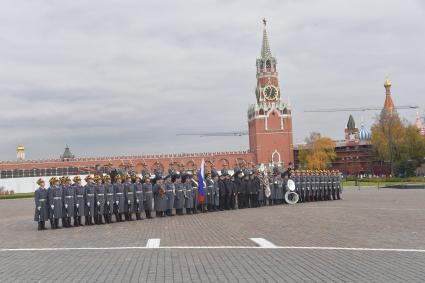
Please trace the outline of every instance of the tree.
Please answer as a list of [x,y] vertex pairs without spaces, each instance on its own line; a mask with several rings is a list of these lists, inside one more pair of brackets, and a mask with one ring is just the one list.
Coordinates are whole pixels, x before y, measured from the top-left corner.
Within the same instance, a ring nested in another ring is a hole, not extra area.
[[414,125],[409,125],[405,127],[403,143],[400,148],[400,154],[399,158],[395,163],[395,171],[398,175],[407,177],[415,175],[415,170],[424,162],[425,152],[425,140],[419,133],[419,129]]
[[372,127],[372,132],[371,141],[376,154],[379,160],[385,162],[389,162],[391,174],[394,175],[394,161],[399,159],[399,154],[400,148],[403,142],[403,138],[405,130],[405,128],[398,115],[396,111],[388,111],[384,109],[378,117],[375,123]]
[[379,160],[383,162],[389,162],[392,175],[396,174],[402,176],[413,176],[416,168],[422,164],[425,154],[425,139],[419,134],[419,130],[413,125],[403,124],[396,112],[391,112],[383,110],[372,127],[372,136],[371,141],[376,154]]
[[336,143],[329,138],[325,137],[321,137],[320,133],[314,132],[309,135],[305,140],[306,144],[300,147],[299,154],[299,160],[302,166],[311,169],[315,169],[319,170],[324,169],[330,167],[331,163],[336,157],[335,147]]

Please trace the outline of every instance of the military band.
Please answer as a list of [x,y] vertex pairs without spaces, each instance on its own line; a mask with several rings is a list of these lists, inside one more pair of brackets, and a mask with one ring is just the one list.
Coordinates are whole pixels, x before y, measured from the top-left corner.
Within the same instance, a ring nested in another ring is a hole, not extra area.
[[285,203],[287,193],[289,189],[287,183],[290,178],[295,184],[294,192],[299,196],[299,202],[337,200],[341,198],[342,189],[340,173],[336,171],[320,170],[288,170],[282,173],[276,170],[268,171],[260,171],[238,170],[232,175],[225,171],[219,173],[215,171],[206,173],[204,184],[205,197],[198,199],[199,180],[193,176],[191,172],[179,173],[171,173],[166,176],[145,174],[143,178],[127,175],[123,176],[117,175],[112,179],[110,175],[98,176],[88,175],[85,179],[86,185],[82,187],[81,178],[77,175],[72,180],[66,176],[61,178],[51,177],[49,181],[50,185],[46,190],[45,181],[41,178],[37,181],[38,187],[34,194],[35,202],[35,210],[34,219],[38,224],[38,230],[45,230],[45,221],[50,221],[51,229],[57,229],[62,227],[83,226],[80,218],[85,217],[85,225],[112,223],[112,215],[115,214],[115,222],[132,221],[135,214],[136,220],[143,220],[143,211],[147,219],[152,218],[152,211],[156,211],[156,217],[174,216],[173,211],[179,216],[201,212],[209,212],[247,208],[254,208],[269,205],[280,205]]

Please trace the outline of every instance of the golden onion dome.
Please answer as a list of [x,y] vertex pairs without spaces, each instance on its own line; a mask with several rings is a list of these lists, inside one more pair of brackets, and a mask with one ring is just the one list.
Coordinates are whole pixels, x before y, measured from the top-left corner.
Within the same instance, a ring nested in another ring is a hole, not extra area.
[[391,85],[392,85],[390,80],[388,79],[386,79],[384,83],[384,87],[391,87]]
[[18,152],[23,151],[25,150],[24,146],[20,145],[16,147],[16,151]]

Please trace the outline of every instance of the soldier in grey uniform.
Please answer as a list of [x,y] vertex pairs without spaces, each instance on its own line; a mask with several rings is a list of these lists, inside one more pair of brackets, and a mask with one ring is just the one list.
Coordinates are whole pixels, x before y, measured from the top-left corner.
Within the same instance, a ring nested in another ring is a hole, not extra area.
[[278,204],[283,204],[284,195],[286,190],[284,178],[283,180],[282,177],[279,173],[275,178],[275,200],[277,203]]
[[219,210],[222,211],[225,209],[227,196],[226,191],[225,177],[226,173],[223,172],[218,181],[219,193]]
[[123,184],[121,182],[121,176],[116,174],[115,179],[114,187],[115,203],[115,208],[114,212],[115,214],[116,222],[120,222],[124,221],[122,216],[125,212],[124,208],[125,202],[125,193]]
[[242,200],[242,207],[245,208],[249,208],[249,204],[250,188],[250,181],[249,172],[245,170],[244,175],[242,181],[242,194],[241,192]]
[[173,211],[175,198],[176,188],[175,190],[175,185],[172,181],[172,177],[171,175],[167,175],[165,178],[165,186],[167,202],[166,207],[166,215],[169,216],[174,216]]
[[159,217],[165,217],[165,212],[167,208],[167,199],[165,185],[164,185],[162,177],[158,176],[156,178],[156,182],[153,187],[154,196],[155,200],[155,206],[156,216]]
[[135,206],[136,216],[136,220],[142,220],[141,212],[144,211],[144,196],[142,184],[140,178],[137,177],[137,175],[134,179],[135,194],[136,208]]
[[209,211],[213,211],[214,209],[214,181],[212,178],[211,173],[207,172],[205,178],[206,188],[206,198],[205,198],[208,212]]
[[75,211],[75,190],[73,186],[71,184],[71,180],[68,176],[64,177],[66,176],[62,177],[63,183],[62,187],[63,191],[64,206],[63,207],[63,219],[62,217],[63,226],[67,228],[72,227],[71,222],[71,217],[74,217],[74,226],[77,221],[76,222]]
[[39,178],[37,182],[39,188],[35,191],[34,195],[35,207],[34,221],[38,222],[38,230],[45,230],[45,221],[49,219],[48,193],[48,191],[45,187],[45,183],[43,179]]
[[191,177],[191,183],[192,187],[193,199],[194,204],[193,207],[193,213],[196,214],[198,213],[199,204],[198,195],[198,182],[194,179],[196,178],[195,175],[192,174]]
[[193,213],[194,199],[193,201],[194,196],[192,187],[191,176],[190,174],[185,174],[182,179],[182,181],[184,185],[185,193],[185,202],[186,214],[191,214]]
[[316,193],[316,175],[315,170],[312,170],[311,169],[309,178],[310,182],[310,196],[309,200],[311,201],[315,201]]
[[[94,183],[95,189],[95,200],[96,204],[95,217],[95,223],[98,224],[104,224],[102,217],[104,216],[105,212],[105,202],[106,204],[105,188],[104,184],[101,182],[103,181],[101,176],[96,175],[94,179],[95,181],[95,185]],[[105,217],[105,221],[106,223],[106,219]]]
[[310,170],[306,170],[305,177],[305,199],[303,199],[307,202],[310,201],[311,193],[311,179]]
[[114,191],[114,187],[111,182],[111,178],[110,175],[105,175],[103,178],[104,182],[105,200],[104,216],[106,224],[107,223],[112,223],[112,215],[114,212],[114,206],[115,200]]
[[75,220],[77,220],[76,224],[74,220],[74,226],[83,226],[82,222],[81,221],[81,216],[85,216],[85,190],[83,186],[81,184],[81,180],[80,176],[75,176],[73,179],[73,185],[75,193]]
[[320,171],[319,178],[319,185],[318,200],[322,201],[325,200],[325,179],[326,179],[325,175],[325,171]]
[[183,209],[185,205],[185,190],[183,182],[182,184],[182,179],[180,174],[174,174],[172,178],[173,183],[174,181],[175,191],[175,197],[174,206],[176,210],[176,214],[180,216],[183,215]]
[[144,205],[146,217],[147,218],[149,219],[152,218],[151,213],[153,209],[153,204],[152,206],[153,198],[153,186],[151,182],[150,175],[148,174],[147,173],[144,177],[144,182],[142,186],[143,188]]
[[214,211],[218,211],[220,207],[220,194],[219,181],[219,177],[217,172],[214,172],[212,176],[214,178],[212,179],[214,182],[213,194],[214,206]]
[[333,171],[333,181],[334,185],[333,192],[333,197],[334,201],[335,199],[340,200],[341,198],[342,189],[341,184],[341,175],[339,171]]
[[131,177],[130,175],[126,175],[125,179],[124,188],[125,202],[124,207],[125,219],[128,221],[133,221],[132,216],[135,211],[135,188],[131,181]]
[[[264,186],[259,178],[262,178],[258,175],[256,177],[257,179],[256,184],[258,181],[258,185],[257,183],[256,185],[257,192],[258,206],[261,206],[260,207],[264,205],[265,197]],[[259,171],[257,174],[260,174]]]
[[56,177],[52,177],[49,181],[50,181],[50,186],[48,190],[48,200],[50,208],[49,215],[51,227],[53,229],[57,229],[61,228],[59,225],[59,219],[61,219],[63,214],[63,193],[62,189],[59,185],[59,181]]
[[95,188],[92,176],[88,175],[84,180],[88,183],[84,186],[85,192],[85,199],[86,203],[85,210],[86,214],[85,216],[86,218],[85,225],[93,225],[93,217],[95,216],[94,211],[95,213]]

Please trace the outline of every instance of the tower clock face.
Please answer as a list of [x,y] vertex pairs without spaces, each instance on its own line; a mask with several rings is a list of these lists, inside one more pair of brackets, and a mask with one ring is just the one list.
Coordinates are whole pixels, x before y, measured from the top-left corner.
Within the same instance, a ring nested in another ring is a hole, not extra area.
[[277,89],[273,86],[267,86],[264,90],[264,97],[268,100],[275,100],[277,97],[278,93]]

